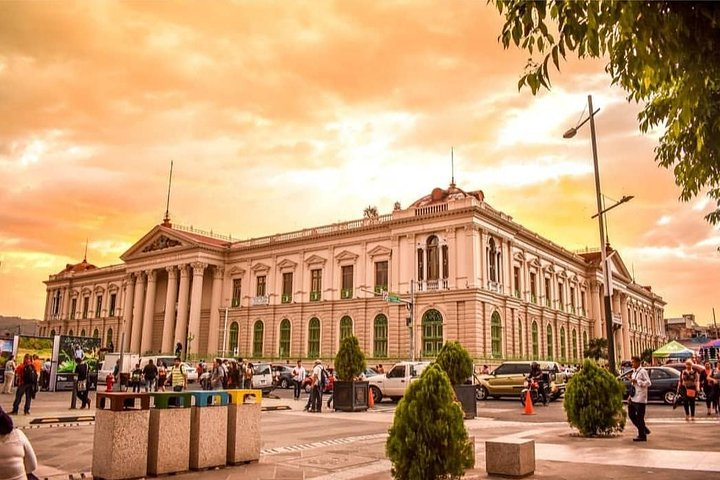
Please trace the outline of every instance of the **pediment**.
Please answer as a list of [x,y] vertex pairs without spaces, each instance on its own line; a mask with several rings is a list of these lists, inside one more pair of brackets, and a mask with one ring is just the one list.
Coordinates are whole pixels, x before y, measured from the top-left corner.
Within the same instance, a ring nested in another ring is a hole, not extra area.
[[227,273],[231,276],[242,276],[244,275],[246,271],[242,268],[236,265],[229,269]]
[[530,266],[532,267],[539,268],[537,269],[541,268],[541,264],[539,260],[537,258],[533,258],[529,263]]
[[513,254],[514,259],[522,263],[523,262],[525,261],[524,255],[523,253],[518,251]]
[[297,265],[297,263],[293,261],[288,259],[285,259],[278,263],[277,262],[277,267],[282,270],[285,269],[285,270],[290,269],[295,269]]
[[159,252],[171,251],[187,247],[197,246],[198,244],[183,238],[175,233],[172,229],[158,225],[145,235],[121,256],[121,259],[126,262],[136,257],[155,254]]
[[270,270],[270,266],[264,263],[260,262],[258,262],[251,267],[251,270],[256,273],[261,272],[265,272]]
[[553,265],[551,264],[547,264],[543,269],[545,272],[550,273],[555,273],[555,269]]
[[391,249],[381,245],[379,245],[368,251],[368,255],[372,258],[372,257],[385,256],[390,256],[391,254]]
[[358,255],[351,252],[347,250],[343,250],[343,251],[336,255],[335,258],[338,261],[356,261],[358,257]]
[[318,264],[323,265],[328,261],[324,258],[319,256],[319,255],[314,254],[304,260],[307,265],[313,265]]

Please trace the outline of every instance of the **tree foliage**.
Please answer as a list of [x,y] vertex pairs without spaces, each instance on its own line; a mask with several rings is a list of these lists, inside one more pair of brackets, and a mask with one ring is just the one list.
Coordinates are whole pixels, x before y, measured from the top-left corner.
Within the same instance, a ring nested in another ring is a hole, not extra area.
[[345,338],[341,341],[340,347],[334,361],[335,370],[339,380],[346,381],[351,381],[357,377],[359,377],[366,367],[366,362],[364,354],[360,348],[357,337],[352,335]]
[[506,49],[511,43],[531,53],[543,56],[541,61],[529,60],[517,87],[529,86],[534,95],[542,87],[550,89],[549,62],[559,71],[561,59],[565,60],[568,52],[574,52],[580,58],[607,58],[606,73],[625,90],[629,101],[645,102],[645,107],[638,115],[640,129],[643,133],[657,126],[665,125],[665,131],[655,151],[657,164],[674,171],[676,184],[681,187],[680,199],[686,201],[708,189],[708,196],[716,201],[717,208],[705,217],[712,224],[720,224],[720,4],[715,2],[639,1],[560,1],[490,0],[506,20],[499,38]]
[[392,477],[398,480],[411,480],[458,479],[464,474],[464,470],[474,466],[474,446],[468,437],[463,420],[463,410],[454,400],[454,393],[447,375],[439,365],[433,363],[424,370],[421,378],[411,384],[397,407],[386,445],[386,453],[392,464]]
[[468,378],[472,377],[473,371],[473,365],[472,358],[464,347],[458,341],[447,341],[438,353],[435,363],[441,366],[448,376],[452,385],[457,385],[464,384]]
[[602,358],[603,359],[608,359],[608,344],[607,339],[603,338],[594,338],[589,341],[585,348],[584,355],[585,358],[589,358],[597,361]]
[[619,381],[616,377],[593,361],[585,359],[581,370],[571,377],[567,384],[563,404],[569,424],[579,430],[581,434],[585,436],[605,435],[624,430],[625,424],[625,413],[623,407],[624,384]]
[[652,363],[653,360],[652,355],[653,351],[654,353],[654,349],[650,348],[648,348],[643,351],[640,356],[641,361],[647,362],[648,363]]

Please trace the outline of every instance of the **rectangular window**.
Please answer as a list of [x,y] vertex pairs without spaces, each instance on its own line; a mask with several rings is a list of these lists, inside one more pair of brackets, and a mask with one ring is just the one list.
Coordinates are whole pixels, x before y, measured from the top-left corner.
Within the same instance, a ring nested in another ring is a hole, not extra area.
[[102,295],[97,295],[96,299],[95,318],[99,318],[101,317],[102,309]]
[[536,303],[537,303],[537,277],[536,273],[532,272],[530,272],[530,288],[531,302]]
[[70,319],[75,319],[76,315],[77,305],[77,298],[73,298],[71,302]]
[[516,266],[514,267],[513,268],[513,279],[514,293],[515,297],[519,298],[521,297],[520,276],[520,268]]
[[262,276],[257,276],[257,282],[256,295],[259,296],[265,296],[266,294],[266,276],[264,275],[260,275]]
[[551,281],[550,278],[545,278],[545,306],[550,307],[552,303]]
[[570,287],[570,305],[571,313],[575,313],[576,309],[575,291],[575,287]]
[[352,298],[353,294],[353,268],[352,264],[347,266],[342,266],[342,282],[341,299],[347,299]]
[[292,296],[293,272],[287,272],[282,274],[282,297],[281,299],[282,303],[290,303],[292,300]]
[[580,300],[581,298],[581,306],[582,312],[580,313],[584,316],[586,316],[586,293],[583,289],[581,292]]
[[375,262],[375,286],[374,291],[376,294],[380,294],[384,291],[388,291],[388,261],[382,261],[380,262]]
[[322,277],[322,269],[312,269],[311,272],[311,282],[310,301],[321,301]]
[[89,297],[84,297],[83,300],[82,317],[80,317],[84,319],[88,318],[89,304]]
[[424,280],[424,253],[423,249],[417,249],[417,258],[418,262],[417,266],[418,270],[417,276],[419,282]]
[[558,283],[558,309],[562,311],[565,311],[564,296],[563,284],[559,282]]
[[114,318],[115,314],[116,304],[117,298],[117,294],[115,293],[111,293],[110,297],[109,312],[109,316]]
[[241,303],[241,293],[242,279],[237,278],[232,280],[232,295],[231,306],[234,308],[240,307]]

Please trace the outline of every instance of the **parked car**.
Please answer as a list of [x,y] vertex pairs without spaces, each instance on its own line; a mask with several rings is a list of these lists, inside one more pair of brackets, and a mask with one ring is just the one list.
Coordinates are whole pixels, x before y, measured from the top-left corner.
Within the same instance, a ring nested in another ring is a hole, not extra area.
[[285,389],[292,388],[293,384],[293,374],[292,376],[293,367],[285,364],[272,364],[273,380],[273,384],[277,387]]
[[[648,400],[660,400],[669,405],[673,404],[675,397],[680,376],[680,372],[673,368],[664,366],[646,367],[652,385],[648,388]],[[632,371],[629,371],[622,374],[619,378],[625,385],[625,392],[624,397],[627,398],[629,390]]]
[[365,369],[364,374],[366,379],[373,376],[380,374],[373,368],[368,367],[368,368]]
[[[476,400],[485,400],[489,397],[498,398],[505,396],[519,397],[524,387],[525,380],[530,372],[532,361],[509,361],[503,363],[489,374],[482,375],[475,375],[474,379],[476,386]],[[565,392],[565,377],[557,363],[549,361],[538,361],[541,370],[547,374],[550,388],[550,400],[556,400]]]
[[267,363],[252,363],[253,367],[252,388],[261,390],[264,395],[270,392],[273,388],[273,380],[271,364]]
[[[325,385],[323,389],[323,393],[332,393],[334,389],[334,383],[336,379],[336,376],[333,368],[327,368],[326,370],[328,374],[328,381]],[[311,393],[311,380],[312,370],[310,369],[307,373],[306,377],[302,384],[302,387],[306,393]]]
[[400,362],[396,364],[385,374],[379,374],[368,378],[370,392],[372,393],[374,402],[379,403],[383,398],[388,397],[394,401],[399,401],[412,381],[414,381],[421,375],[423,371],[431,362],[415,362]]

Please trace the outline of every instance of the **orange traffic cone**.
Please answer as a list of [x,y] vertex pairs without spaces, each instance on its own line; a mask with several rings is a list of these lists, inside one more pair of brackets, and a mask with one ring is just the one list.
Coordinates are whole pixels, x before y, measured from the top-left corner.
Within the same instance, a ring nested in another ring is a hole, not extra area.
[[374,396],[371,389],[368,389],[368,407],[374,409]]
[[524,409],[524,415],[535,415],[534,411],[533,404],[530,392],[528,389],[526,392],[525,404]]

